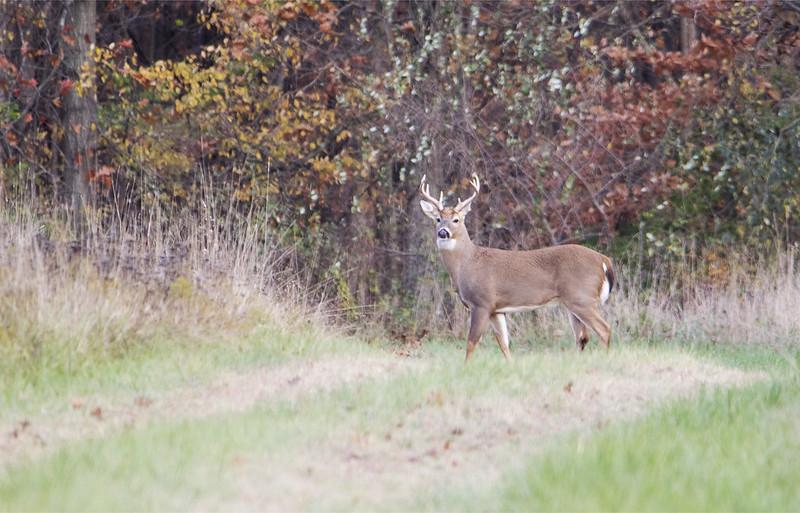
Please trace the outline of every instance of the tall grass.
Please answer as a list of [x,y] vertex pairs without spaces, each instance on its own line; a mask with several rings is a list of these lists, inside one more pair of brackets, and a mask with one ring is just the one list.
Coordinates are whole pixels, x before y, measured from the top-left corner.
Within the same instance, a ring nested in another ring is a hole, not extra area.
[[292,254],[275,244],[257,211],[239,216],[217,216],[212,202],[193,212],[177,214],[155,206],[141,213],[108,221],[86,220],[85,237],[74,241],[71,220],[62,214],[39,214],[21,203],[6,205],[0,212],[0,376],[0,382],[26,375],[33,380],[44,368],[69,373],[155,345],[176,344],[216,344],[245,337],[264,324],[282,332],[323,330],[325,307],[317,294],[309,293],[291,260]]
[[[268,323],[288,332],[299,326],[313,330],[325,325],[333,303],[323,301],[323,291],[304,274],[291,249],[284,248],[268,229],[266,209],[239,213],[230,205],[218,205],[219,191],[212,191],[209,181],[192,206],[181,211],[157,206],[131,211],[114,210],[108,215],[87,218],[86,236],[75,242],[68,217],[52,213],[40,214],[21,202],[6,204],[0,211],[0,369],[7,375],[52,366],[72,370],[156,344],[217,342],[244,336],[256,326]],[[788,248],[763,258],[735,257],[716,263],[723,271],[712,275],[698,269],[697,259],[670,259],[651,267],[643,266],[637,257],[617,264],[618,285],[604,309],[612,323],[615,343],[636,342],[694,344],[753,344],[772,347],[796,347],[800,325],[800,281],[794,249]],[[429,278],[435,297],[414,309],[413,331],[463,337],[468,318],[462,308],[443,308],[451,287],[444,275]],[[512,316],[512,340],[570,341],[571,332],[563,309],[545,309],[533,315]],[[376,317],[388,325],[385,312],[367,312],[358,323],[374,333]]]

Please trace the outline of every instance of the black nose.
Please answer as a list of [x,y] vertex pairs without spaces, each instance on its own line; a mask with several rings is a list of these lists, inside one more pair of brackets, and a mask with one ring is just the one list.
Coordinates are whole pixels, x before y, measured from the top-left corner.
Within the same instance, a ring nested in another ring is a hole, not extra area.
[[438,237],[441,239],[446,239],[450,238],[450,235],[448,231],[444,229],[440,229],[438,232]]

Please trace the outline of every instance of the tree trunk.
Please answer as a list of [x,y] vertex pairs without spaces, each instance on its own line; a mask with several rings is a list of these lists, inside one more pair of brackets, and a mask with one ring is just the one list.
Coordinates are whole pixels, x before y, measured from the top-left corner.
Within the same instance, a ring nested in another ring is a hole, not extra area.
[[681,51],[685,54],[690,52],[697,40],[697,30],[693,19],[685,17],[681,17]]
[[74,83],[63,99],[63,130],[64,177],[66,188],[66,199],[77,219],[81,219],[83,209],[89,198],[89,171],[93,167],[96,124],[96,93],[94,60],[92,55],[96,39],[96,5],[94,0],[66,0],[65,5],[64,25],[62,29],[63,67],[66,80],[70,80]]

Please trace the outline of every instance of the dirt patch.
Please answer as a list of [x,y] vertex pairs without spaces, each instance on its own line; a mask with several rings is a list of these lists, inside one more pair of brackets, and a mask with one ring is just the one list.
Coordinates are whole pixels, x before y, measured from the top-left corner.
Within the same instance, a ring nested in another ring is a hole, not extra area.
[[[392,504],[413,508],[413,499],[450,484],[485,487],[534,452],[551,442],[554,435],[577,431],[594,432],[613,422],[633,418],[667,399],[686,397],[699,391],[701,387],[742,386],[767,377],[695,360],[687,356],[670,360],[669,365],[651,361],[622,367],[590,368],[564,378],[563,382],[533,388],[526,395],[447,399],[436,393],[411,410],[404,413],[390,426],[363,432],[332,433],[327,440],[308,445],[314,449],[302,454],[293,453],[289,461],[254,462],[237,470],[239,495],[234,502],[203,509],[244,510],[286,510],[377,509]],[[270,476],[269,468],[281,470]]]
[[37,457],[78,439],[102,437],[119,430],[140,427],[152,421],[185,418],[196,418],[225,413],[244,412],[259,402],[278,399],[291,401],[316,392],[322,392],[367,379],[388,378],[411,368],[418,362],[389,356],[359,356],[355,357],[335,357],[324,360],[294,362],[272,367],[240,372],[227,372],[210,384],[186,387],[164,392],[156,396],[138,396],[122,400],[109,400],[79,397],[72,398],[66,411],[51,412],[19,419],[11,424],[0,425],[0,472],[26,457]]

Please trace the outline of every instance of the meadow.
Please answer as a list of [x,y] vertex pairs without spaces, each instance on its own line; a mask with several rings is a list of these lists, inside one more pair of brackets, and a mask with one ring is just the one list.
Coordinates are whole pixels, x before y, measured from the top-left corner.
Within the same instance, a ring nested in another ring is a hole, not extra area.
[[[533,511],[800,511],[800,263],[800,3],[787,1],[475,0],[199,0],[187,1],[1,0],[0,5],[0,511]],[[575,317],[612,333],[609,351],[593,335],[585,352],[576,350],[566,311],[557,307],[509,315],[512,361],[508,363],[488,334],[465,365],[467,314],[460,299],[472,304],[477,326],[498,306],[529,307],[556,295],[573,304]],[[464,226],[478,245],[515,251],[575,243],[611,257],[615,288],[601,312],[594,312],[591,261],[601,257],[572,248],[521,261],[487,256],[465,261]],[[446,271],[439,257],[433,219],[453,252]],[[485,272],[489,264],[500,270],[489,281],[458,279]],[[431,186],[427,209],[420,204],[423,176]],[[447,272],[466,285],[460,298]]]
[[595,337],[583,354],[575,349],[564,313],[556,309],[511,318],[513,364],[507,364],[487,335],[469,365],[463,364],[463,327],[399,343],[372,323],[353,321],[308,289],[281,249],[264,244],[254,220],[213,226],[198,220],[149,233],[142,230],[95,231],[93,245],[72,248],[60,223],[18,210],[6,212],[0,226],[0,509],[4,511],[241,510],[795,510],[799,508],[800,386],[797,307],[800,281],[791,249],[761,261],[734,264],[725,285],[691,284],[691,269],[680,264],[648,272],[629,267],[620,272],[621,284],[605,308],[615,332],[610,352],[601,349]]

